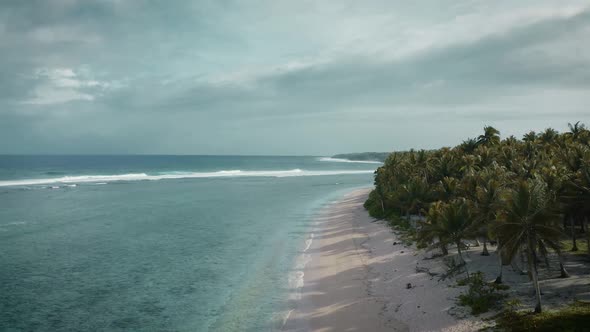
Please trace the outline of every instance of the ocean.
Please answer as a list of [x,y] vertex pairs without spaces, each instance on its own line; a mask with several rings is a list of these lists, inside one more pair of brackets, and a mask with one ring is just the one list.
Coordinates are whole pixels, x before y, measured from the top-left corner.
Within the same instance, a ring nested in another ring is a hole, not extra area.
[[0,331],[266,331],[280,329],[282,321],[294,304],[289,299],[297,283],[296,259],[304,249],[313,217],[324,206],[352,189],[372,186],[374,171],[380,164],[316,157],[207,156],[0,156]]

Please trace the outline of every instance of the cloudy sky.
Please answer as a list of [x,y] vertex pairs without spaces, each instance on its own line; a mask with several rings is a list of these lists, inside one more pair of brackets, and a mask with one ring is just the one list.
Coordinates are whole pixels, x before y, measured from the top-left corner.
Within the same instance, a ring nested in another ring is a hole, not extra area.
[[420,1],[393,0],[371,1],[326,0],[194,1],[76,0],[0,1],[0,153],[112,153],[325,155],[339,152],[400,150],[410,148],[432,148],[456,144],[465,138],[478,135],[486,124],[495,126],[505,135],[552,127],[565,131],[568,122],[582,121],[590,125],[590,6],[587,0],[549,1],[540,0]]

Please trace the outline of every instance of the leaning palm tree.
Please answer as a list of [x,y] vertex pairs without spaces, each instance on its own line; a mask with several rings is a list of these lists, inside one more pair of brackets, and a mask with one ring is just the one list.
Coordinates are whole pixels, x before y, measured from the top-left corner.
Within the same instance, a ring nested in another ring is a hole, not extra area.
[[561,231],[553,224],[558,217],[554,212],[548,192],[546,183],[539,179],[522,180],[516,189],[509,190],[502,210],[500,214],[500,221],[497,225],[495,230],[501,240],[502,250],[512,259],[522,247],[526,252],[528,265],[532,278],[536,299],[535,313],[542,312],[540,289],[537,272],[536,252],[547,253],[547,248],[551,248],[559,254],[561,249],[559,242]]
[[478,138],[478,144],[485,145],[496,145],[500,143],[500,133],[498,130],[491,126],[485,126],[484,129],[484,134],[480,135]]

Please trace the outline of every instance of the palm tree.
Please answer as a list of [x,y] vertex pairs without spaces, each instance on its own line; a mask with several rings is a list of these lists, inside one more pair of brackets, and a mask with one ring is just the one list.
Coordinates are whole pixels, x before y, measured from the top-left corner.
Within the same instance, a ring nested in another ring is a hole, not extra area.
[[500,132],[496,129],[493,127],[489,126],[485,126],[484,129],[484,134],[480,135],[478,138],[478,142],[479,144],[488,145],[496,145],[500,143]]
[[407,219],[410,220],[410,216],[412,213],[416,213],[419,215],[423,208],[425,208],[429,201],[429,196],[431,195],[431,191],[428,185],[424,179],[420,177],[413,177],[405,184],[401,186],[401,190],[403,202],[405,208],[406,214]]
[[446,248],[449,244],[453,244],[457,246],[458,254],[460,260],[459,264],[464,266],[468,277],[470,276],[462,253],[463,241],[471,236],[470,230],[470,226],[473,220],[473,215],[467,200],[463,199],[457,199],[447,203],[439,202],[432,205],[428,213],[428,218],[429,224],[427,224],[420,230],[422,239],[431,239],[438,238],[439,241],[437,246],[441,248],[444,255],[447,251]]
[[[566,190],[562,197],[569,211],[571,211],[570,224],[572,234],[573,246],[572,251],[577,250],[574,226],[574,219],[573,214],[577,215],[584,222],[586,222],[590,213],[590,149],[586,148],[578,152],[578,156],[576,164],[577,168],[566,184]],[[590,255],[590,230],[586,230],[588,248],[588,252]]]
[[580,123],[580,121],[579,121],[574,124],[568,123],[568,126],[571,132],[567,133],[569,137],[571,137],[573,141],[577,141],[581,138],[584,138],[585,135],[588,131],[585,126],[585,125]]
[[422,222],[421,228],[417,235],[417,241],[424,243],[431,243],[429,250],[439,248],[443,256],[448,255],[448,245],[450,242],[448,238],[448,233],[445,227],[440,221],[440,214],[442,202],[439,201],[432,204],[429,209],[426,216],[426,222]]
[[553,224],[558,217],[551,206],[546,183],[539,179],[522,180],[516,189],[511,189],[505,199],[505,203],[500,215],[501,222],[496,227],[496,232],[502,241],[502,248],[510,258],[514,257],[520,248],[524,246],[535,292],[536,300],[535,313],[542,312],[540,289],[537,272],[536,252],[546,253],[548,247],[560,253],[560,247],[559,240],[561,233]]
[[532,131],[529,132],[523,135],[523,141],[526,142],[534,142],[536,140],[537,136],[536,132]]
[[487,248],[488,230],[489,232],[488,226],[495,221],[500,201],[500,195],[503,188],[500,176],[492,173],[489,169],[479,177],[478,185],[476,189],[474,197],[475,223],[474,222],[475,229],[474,231],[479,235],[484,237],[482,256],[490,256]]
[[569,220],[572,243],[572,251],[578,251],[575,227],[576,218],[581,219],[585,218],[590,201],[587,197],[590,195],[590,150],[585,145],[570,142],[556,152],[556,156],[561,166],[567,170],[567,174],[563,177],[569,178],[565,181],[564,192],[560,196],[564,204],[565,215],[564,228],[566,220]]
[[458,196],[460,183],[458,179],[453,177],[445,177],[437,183],[434,188],[438,201],[448,202]]
[[472,154],[475,150],[479,144],[477,139],[471,138],[466,139],[468,140],[463,141],[461,145],[460,144],[460,149],[466,154]]
[[554,143],[557,139],[559,135],[557,131],[551,128],[548,128],[538,136],[538,139],[541,144],[546,145]]

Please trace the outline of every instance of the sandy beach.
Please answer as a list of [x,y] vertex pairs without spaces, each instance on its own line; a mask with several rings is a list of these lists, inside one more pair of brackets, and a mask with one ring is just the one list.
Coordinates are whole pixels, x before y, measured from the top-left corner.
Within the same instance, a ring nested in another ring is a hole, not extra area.
[[370,189],[361,189],[348,194],[322,211],[310,236],[313,240],[306,252],[310,258],[304,269],[304,281],[301,292],[301,299],[296,309],[290,314],[283,327],[285,331],[475,331],[480,327],[479,321],[466,317],[459,319],[449,314],[449,310],[456,309],[454,299],[460,290],[449,289],[447,282],[441,282],[426,273],[416,273],[416,266],[422,264],[423,257],[411,248],[392,244],[398,241],[389,227],[369,216],[363,206]]

